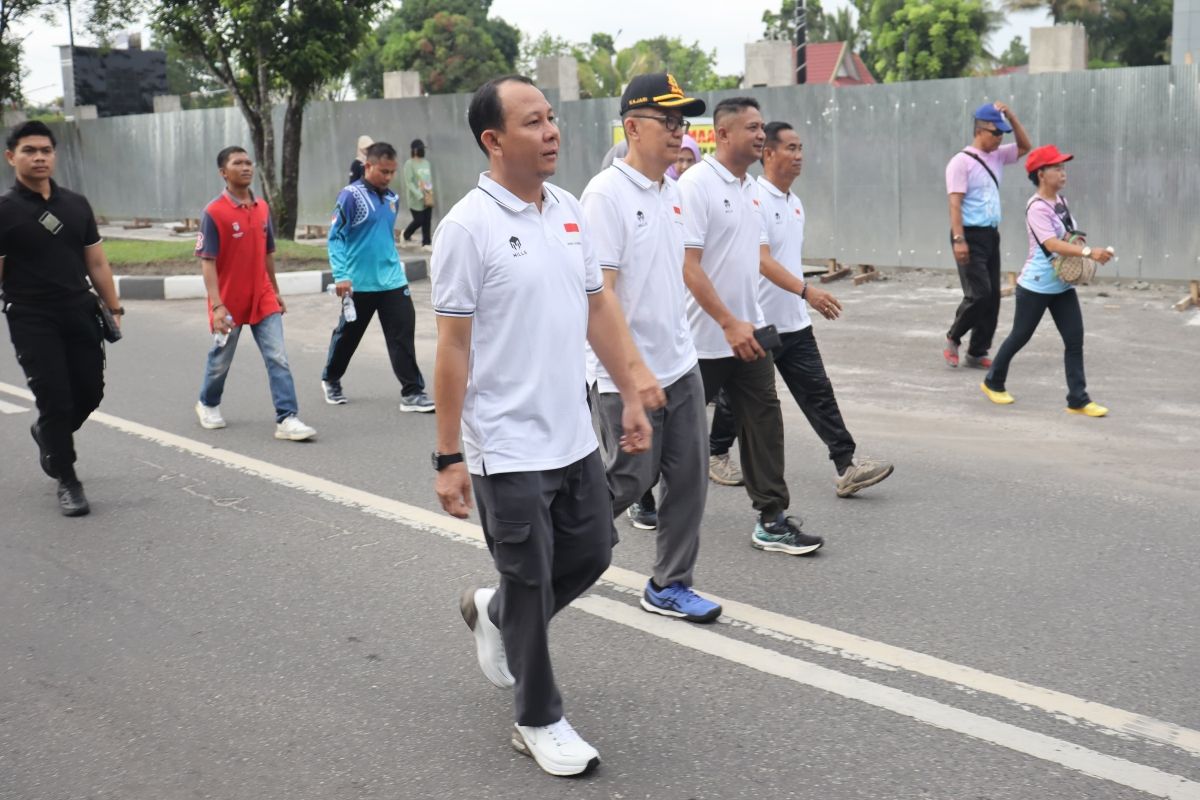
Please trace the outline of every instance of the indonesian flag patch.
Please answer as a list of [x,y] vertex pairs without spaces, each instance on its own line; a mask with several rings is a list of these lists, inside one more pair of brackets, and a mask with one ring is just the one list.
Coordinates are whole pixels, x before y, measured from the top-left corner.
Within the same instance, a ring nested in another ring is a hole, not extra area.
[[579,225],[575,222],[567,222],[563,225],[566,236],[564,241],[569,245],[581,245],[582,243]]

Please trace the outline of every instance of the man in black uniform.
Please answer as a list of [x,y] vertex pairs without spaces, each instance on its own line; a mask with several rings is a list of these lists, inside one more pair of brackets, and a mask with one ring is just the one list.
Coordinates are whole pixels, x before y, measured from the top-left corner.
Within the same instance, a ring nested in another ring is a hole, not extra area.
[[36,400],[39,417],[30,430],[39,448],[41,469],[58,481],[58,503],[64,516],[83,516],[90,510],[74,468],[73,434],[99,405],[103,392],[104,350],[95,297],[90,290],[92,286],[119,324],[123,313],[90,204],[83,196],[63,188],[53,182],[56,143],[52,132],[44,123],[32,121],[17,125],[7,138],[6,158],[17,176],[14,186],[0,198],[0,293],[15,351]]

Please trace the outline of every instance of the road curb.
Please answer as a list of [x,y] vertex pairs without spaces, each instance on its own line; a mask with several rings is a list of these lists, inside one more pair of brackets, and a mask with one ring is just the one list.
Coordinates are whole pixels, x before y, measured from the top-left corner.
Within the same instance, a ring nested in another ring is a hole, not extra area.
[[[207,297],[202,275],[158,276],[119,276],[114,277],[120,298],[132,300],[195,299]],[[322,293],[333,281],[332,273],[326,269],[305,271],[276,273],[281,293],[285,296]],[[428,278],[427,261],[423,258],[404,261],[406,275],[410,283]]]

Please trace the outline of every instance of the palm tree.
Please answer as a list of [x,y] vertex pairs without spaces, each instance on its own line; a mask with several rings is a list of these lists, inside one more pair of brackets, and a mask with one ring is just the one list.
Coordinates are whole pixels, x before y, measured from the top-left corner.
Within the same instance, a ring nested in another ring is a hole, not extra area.
[[1008,11],[1041,10],[1048,11],[1055,25],[1083,17],[1092,16],[1098,14],[1100,10],[1100,2],[1096,0],[1003,0],[1004,9]]

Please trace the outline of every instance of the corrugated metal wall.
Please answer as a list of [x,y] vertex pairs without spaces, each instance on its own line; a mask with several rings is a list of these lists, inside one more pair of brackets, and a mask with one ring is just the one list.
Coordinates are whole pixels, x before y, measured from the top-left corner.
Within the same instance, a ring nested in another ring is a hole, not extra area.
[[[1080,226],[1097,242],[1116,246],[1121,276],[1182,279],[1200,275],[1200,64],[1026,76],[935,81],[836,89],[824,85],[753,90],[768,119],[787,120],[798,128],[805,143],[806,170],[795,188],[806,204],[808,219],[806,254],[854,263],[951,268],[944,177],[946,159],[971,140],[971,111],[989,99],[1009,102],[1037,144],[1053,143],[1074,154],[1067,193]],[[61,126],[60,180],[87,193],[98,212],[111,218],[175,219],[196,214],[221,187],[213,159],[220,148],[233,143],[249,144],[246,126],[235,108],[92,120]],[[424,139],[433,165],[439,214],[470,188],[486,165],[466,126],[467,95],[312,104],[305,115],[300,216],[302,223],[327,224],[334,197],[343,183],[360,133],[391,142],[404,154],[412,138]],[[559,110],[564,143],[557,182],[578,194],[592,176],[611,141],[610,123],[617,114],[617,100],[565,102]],[[1012,166],[1003,175],[1005,269],[1016,269],[1026,256],[1022,208],[1032,190],[1021,169]],[[738,92],[705,94],[710,103]]]

